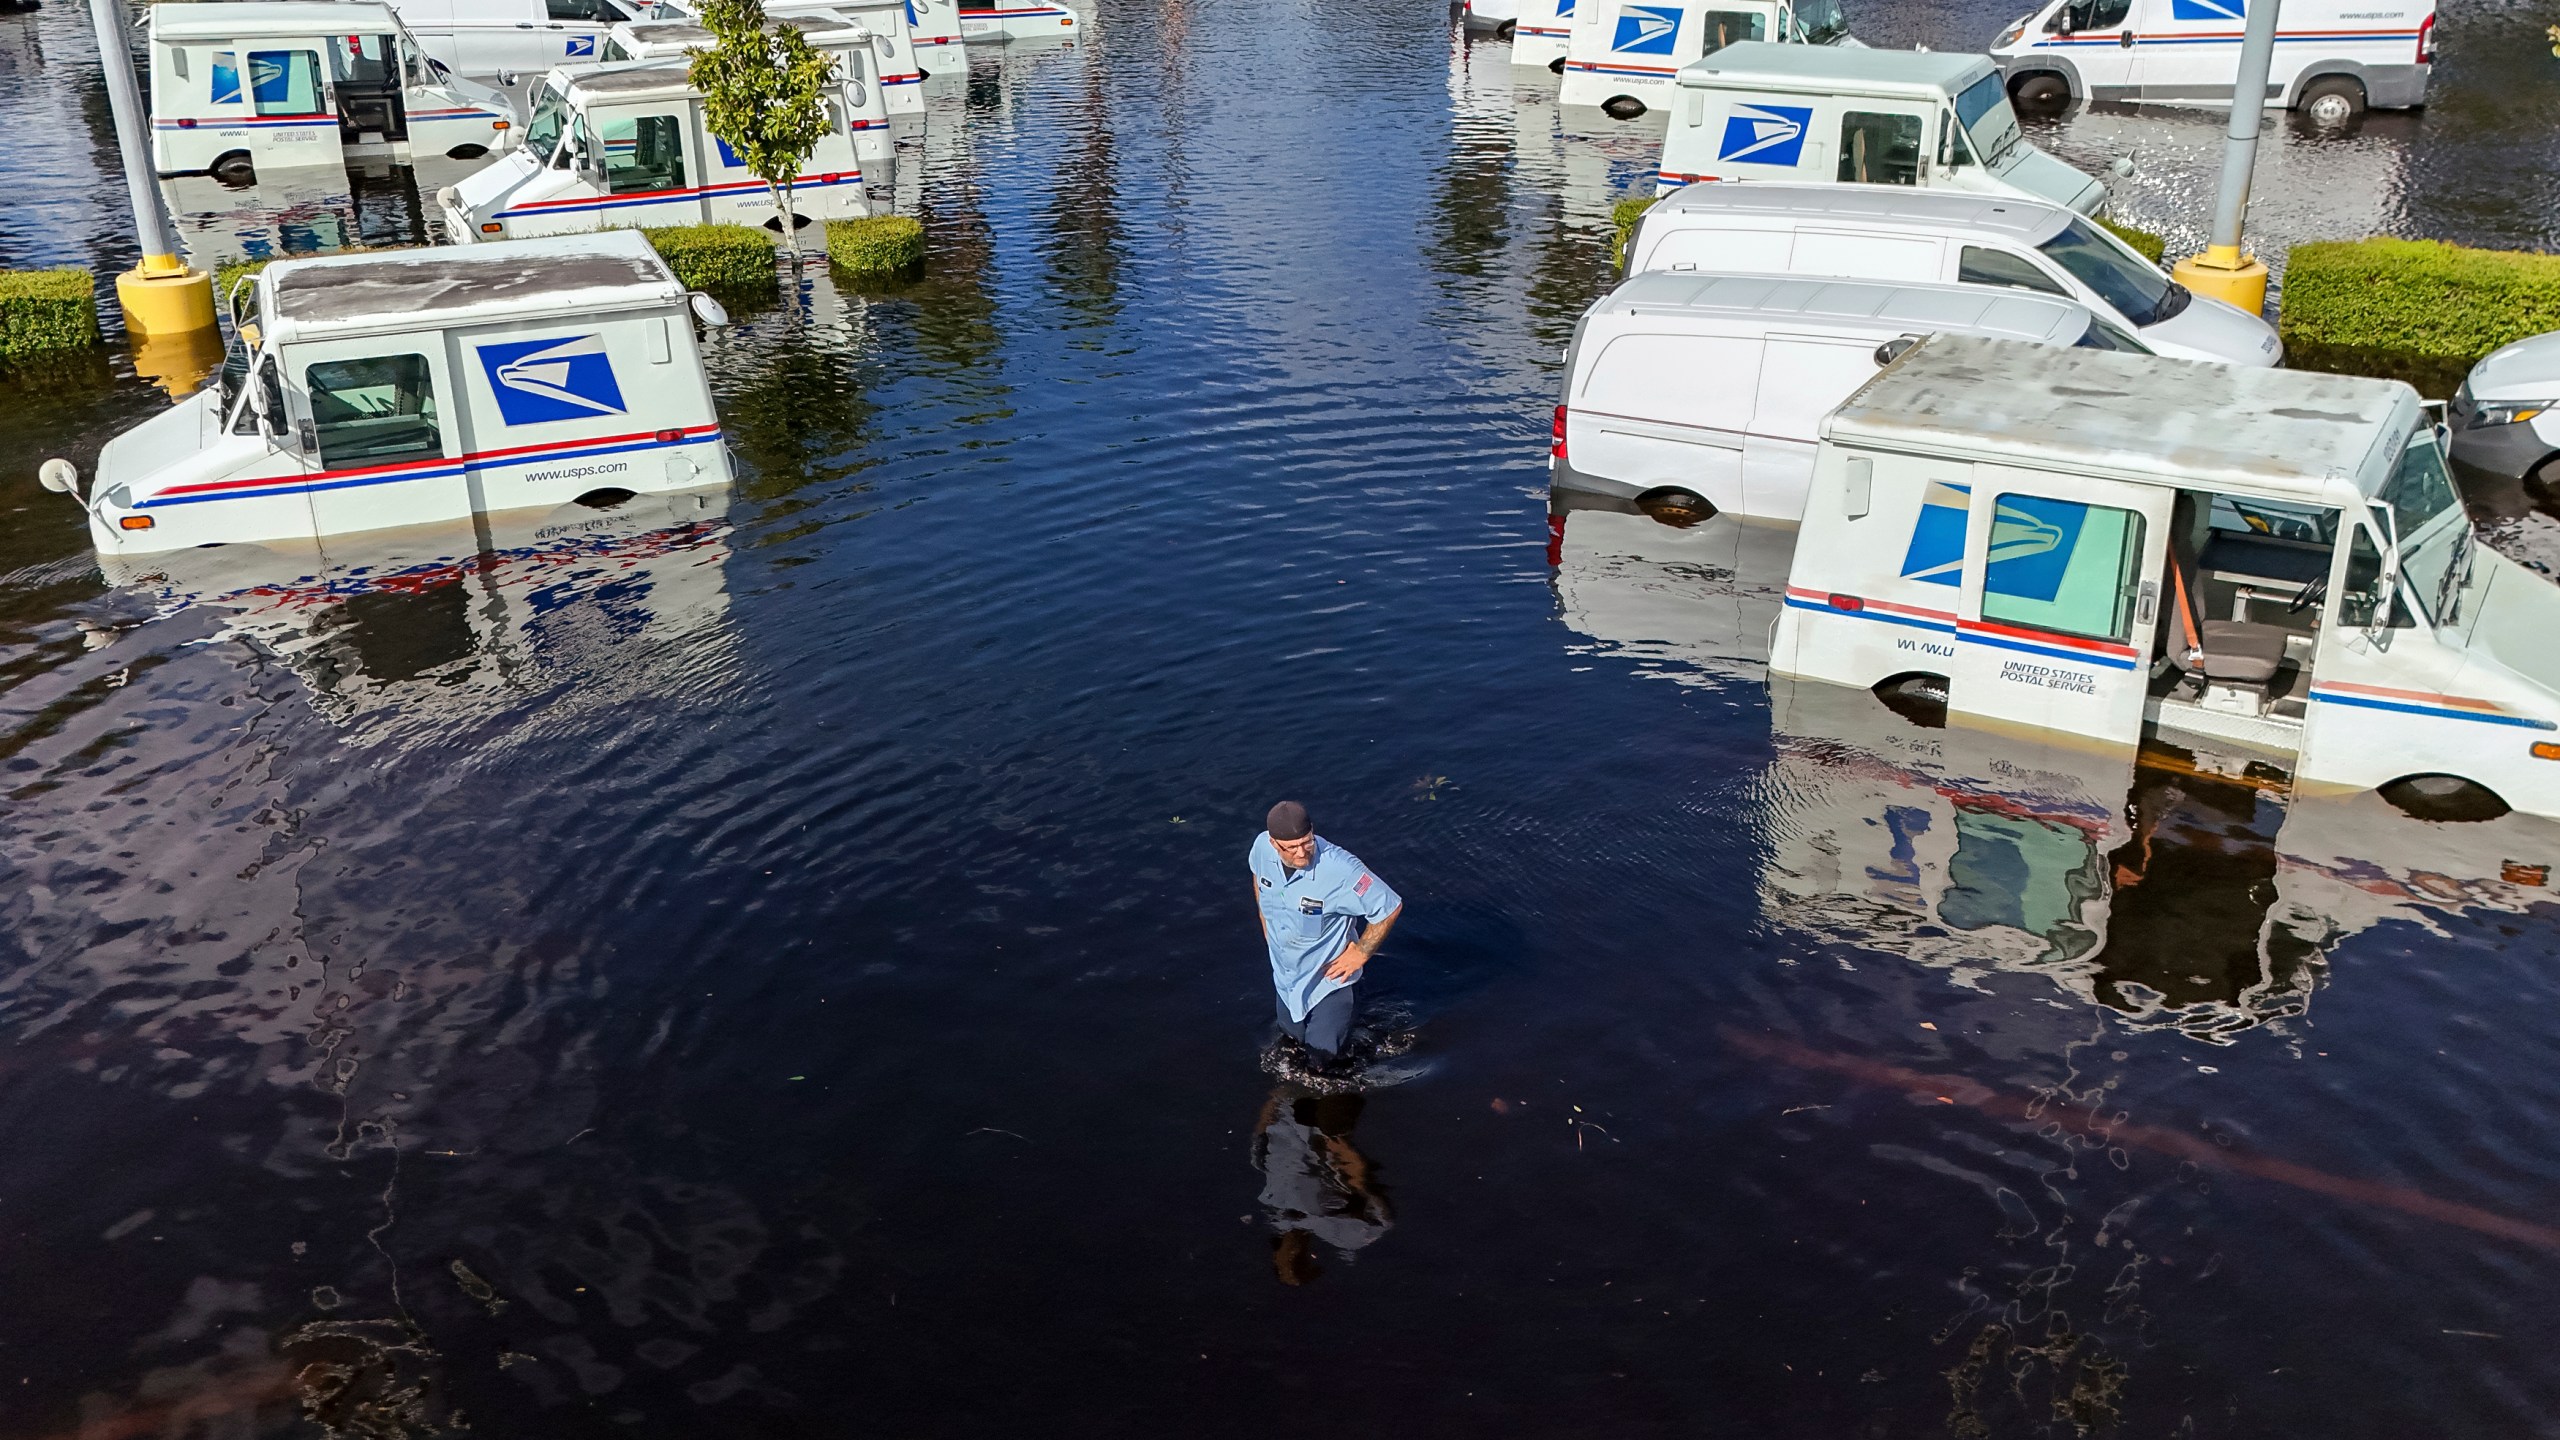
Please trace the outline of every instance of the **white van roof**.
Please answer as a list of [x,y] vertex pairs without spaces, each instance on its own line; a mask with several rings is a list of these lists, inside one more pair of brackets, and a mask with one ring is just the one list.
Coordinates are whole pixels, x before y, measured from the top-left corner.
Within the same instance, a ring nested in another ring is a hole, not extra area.
[[[694,19],[621,22],[612,28],[637,44],[708,48],[716,41],[711,32]],[[783,12],[774,18],[799,30],[816,45],[832,40],[840,44],[860,46],[869,42],[870,33],[861,23],[829,10]]]
[[261,36],[399,32],[405,28],[389,6],[376,3],[349,3],[345,0],[222,0],[218,3],[158,3],[148,7],[153,38],[161,40],[246,38]]
[[1732,44],[1682,68],[1676,77],[1681,86],[1716,89],[1758,89],[1797,93],[1849,93],[1929,95],[1957,92],[1996,70],[1988,57],[1976,54],[1743,41]]
[[1948,329],[1992,334],[2041,346],[2072,345],[2086,332],[2092,319],[2085,307],[2063,298],[1980,286],[1930,285],[1807,277],[1722,275],[1682,272],[1649,272],[1630,278],[1592,307],[1590,317],[1678,315],[1687,318],[1782,324],[1798,330],[1825,326],[1867,333],[1931,333]]
[[694,96],[689,79],[689,60],[679,57],[623,62],[588,67],[555,69],[545,80],[573,102],[654,100]]
[[1953,232],[1998,235],[2032,246],[2062,230],[2077,215],[2063,207],[2016,197],[1951,190],[1874,185],[1815,185],[1702,182],[1685,186],[1653,204],[1645,216],[1678,214],[1750,217],[1819,224],[1846,224],[1944,234]]
[[393,252],[327,256],[277,261],[261,273],[262,311],[273,339],[288,341],[348,332],[431,329],[474,322],[680,303],[686,291],[643,235],[630,229]]
[[2260,369],[2087,349],[2053,350],[1961,335],[1937,335],[1881,370],[1823,422],[1825,440],[2010,465],[2023,465],[2148,484],[2183,484],[2335,506],[2378,489],[2421,415],[2415,390],[2399,382],[2284,369]]

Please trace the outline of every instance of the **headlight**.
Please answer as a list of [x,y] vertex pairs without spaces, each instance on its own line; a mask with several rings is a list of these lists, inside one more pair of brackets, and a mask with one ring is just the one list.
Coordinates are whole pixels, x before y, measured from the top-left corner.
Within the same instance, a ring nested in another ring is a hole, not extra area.
[[2026,25],[2021,21],[2005,29],[1995,40],[1993,49],[2003,49],[2015,43],[2022,35]]
[[2480,428],[2509,425],[2529,421],[2549,410],[2560,407],[2553,402],[2492,402],[2482,404],[2471,415],[2467,428]]

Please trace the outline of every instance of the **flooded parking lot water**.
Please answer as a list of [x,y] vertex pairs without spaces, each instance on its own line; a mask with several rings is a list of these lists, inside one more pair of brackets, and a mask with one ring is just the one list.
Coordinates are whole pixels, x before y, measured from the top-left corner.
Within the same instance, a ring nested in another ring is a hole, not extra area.
[[[2558,1412],[2560,940],[2551,926],[2560,825],[2426,825],[2369,796],[2291,798],[2273,776],[2166,751],[2130,758],[1914,726],[1865,696],[1770,684],[1760,668],[1787,532],[1590,511],[1549,530],[1542,441],[1571,318],[1609,283],[1604,214],[1652,165],[1636,126],[1563,130],[1547,95],[1433,9],[1105,3],[1078,48],[988,55],[939,78],[896,181],[932,246],[924,279],[860,293],[818,272],[705,347],[741,483],[718,501],[329,546],[286,565],[202,553],[103,577],[74,511],[33,477],[167,403],[120,358],[14,376],[0,390],[0,908],[0,1434],[137,1435],[1307,1433],[1922,1435],[2542,1434]],[[2522,9],[2448,9],[2435,109],[2271,146],[2259,217],[2270,241],[2384,229],[2514,245],[2550,239],[2549,99]],[[1244,846],[1283,792],[1391,879],[1410,904],[1368,989],[1412,1045],[1377,1089],[1317,1097],[1265,1074],[1270,981],[1244,893]],[[0,104],[12,120],[0,265],[130,262],[77,9],[0,20]],[[2126,213],[2189,234],[2219,131],[2211,116],[2126,111],[2061,121],[2064,154],[2134,154]],[[245,253],[414,235],[416,191],[398,176],[335,196],[218,199],[189,224]],[[2008,13],[1853,14],[1875,43],[1978,46]]]

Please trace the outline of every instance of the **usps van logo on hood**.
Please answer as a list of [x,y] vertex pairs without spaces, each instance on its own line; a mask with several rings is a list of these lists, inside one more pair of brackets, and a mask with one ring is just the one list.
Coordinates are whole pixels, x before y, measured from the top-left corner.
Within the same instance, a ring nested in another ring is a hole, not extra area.
[[1670,55],[1684,11],[1674,7],[1626,6],[1618,16],[1612,47],[1613,52],[1625,54]]
[[1811,107],[1769,106],[1738,104],[1728,118],[1720,142],[1716,159],[1790,167],[1798,164],[1811,117]]
[[512,426],[625,414],[626,406],[600,335],[482,345],[476,348],[505,423]]

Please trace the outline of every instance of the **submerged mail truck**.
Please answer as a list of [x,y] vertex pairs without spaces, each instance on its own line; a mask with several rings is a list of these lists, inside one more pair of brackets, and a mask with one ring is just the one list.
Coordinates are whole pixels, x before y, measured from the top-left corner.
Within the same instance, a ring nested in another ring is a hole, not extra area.
[[243,182],[263,171],[342,168],[350,158],[408,163],[426,155],[468,159],[507,148],[516,130],[517,112],[505,95],[435,68],[389,7],[324,0],[248,0],[244,3],[162,3],[148,7],[153,165],[161,175],[208,173]]
[[[771,0],[765,7],[769,19],[810,16],[852,21],[871,33],[875,57],[871,68],[885,93],[887,113],[893,116],[924,114],[922,58],[931,48],[923,32],[910,24],[911,17],[927,14],[927,7],[908,0]],[[698,23],[698,0],[659,0],[652,18]],[[950,44],[959,45],[956,19]]]
[[621,233],[517,242],[465,250],[441,248],[280,261],[260,272],[219,383],[117,437],[102,451],[84,497],[66,462],[47,462],[44,480],[81,501],[101,552],[153,552],[224,543],[265,543],[621,498],[726,483],[732,475],[696,346],[693,315],[719,320],[717,306],[690,297],[642,235]]
[[[2009,25],[1990,49],[2020,106],[2055,110],[2077,99],[2224,107],[2233,101],[2244,28],[2245,0],[2051,0],[2043,8]],[[2434,0],[2287,0],[2280,14],[2263,106],[2298,110],[2314,121],[2333,126],[2353,120],[2367,108],[2422,107],[2434,58]]]
[[2151,733],[2269,758],[2304,784],[2380,789],[2388,796],[2560,814],[2560,587],[2478,543],[2426,410],[2403,383],[1940,336],[1915,346],[1827,417],[1771,661],[1777,674],[1863,688],[1935,687],[1949,712],[2130,747]]
[[[792,11],[771,20],[800,30],[810,45],[834,60],[838,96],[843,103],[844,125],[854,138],[856,156],[867,165],[889,161],[894,147],[884,85],[875,84],[875,38],[866,27],[832,11]],[[713,46],[713,34],[694,22],[677,20],[632,22],[615,26],[607,38],[601,63],[610,64],[634,61],[689,62],[689,52]]]
[[1585,312],[1566,354],[1566,391],[1554,414],[1551,479],[1553,489],[1793,523],[1803,514],[1820,420],[1893,357],[1927,334],[1954,331],[2043,345],[2140,349],[2139,343],[2068,300],[2013,291],[1778,277],[1655,272],[1633,277]]
[[1826,275],[1883,281],[1974,284],[2042,292],[2070,299],[2137,335],[2154,353],[2244,365],[2273,365],[2282,351],[2274,326],[2236,307],[2193,294],[2101,225],[2060,207],[2014,197],[1881,187],[1777,184],[1697,184],[1677,190],[1646,210],[1627,246],[1627,269]]
[[1615,119],[1630,119],[1670,106],[1677,92],[1676,78],[1685,66],[1740,42],[1854,46],[1836,0],[1649,0],[1544,0],[1558,6],[1558,23],[1569,27],[1559,98],[1564,105],[1597,107]]
[[[767,187],[707,126],[702,97],[687,84],[685,62],[636,62],[577,70],[555,70],[540,83],[522,147],[437,193],[446,238],[455,243],[613,228],[732,222],[782,229]],[[868,216],[862,167],[854,149],[852,82],[839,79],[829,87],[830,124],[792,192],[794,232],[817,220]]]
[[1075,12],[1063,5],[1035,0],[959,0],[956,10],[962,40],[968,44],[998,44],[1021,40],[1047,40],[1070,39],[1077,35],[1081,24]]
[[1962,190],[2040,200],[2086,214],[2098,213],[2108,196],[2102,184],[2025,141],[1997,70],[1982,56],[1831,46],[1789,46],[1744,41],[1679,71],[1679,94],[1663,146],[1657,193],[1704,180],[1867,184]]
[[599,56],[604,36],[615,24],[637,17],[639,0],[388,0],[418,36],[427,53],[454,73],[512,81],[517,74],[538,74],[556,65],[592,62]]

